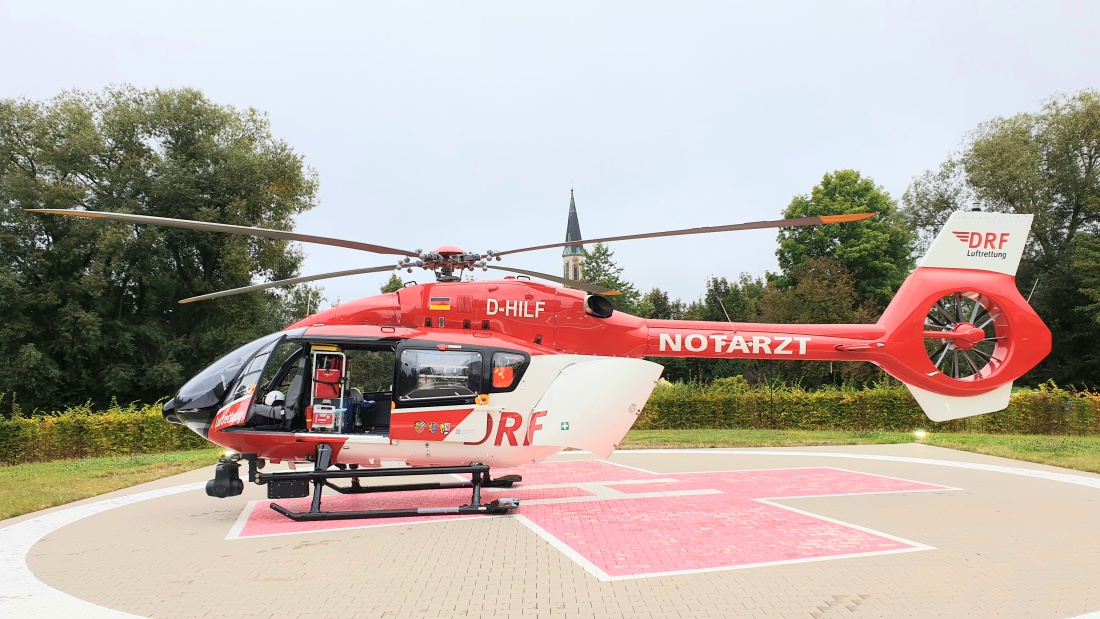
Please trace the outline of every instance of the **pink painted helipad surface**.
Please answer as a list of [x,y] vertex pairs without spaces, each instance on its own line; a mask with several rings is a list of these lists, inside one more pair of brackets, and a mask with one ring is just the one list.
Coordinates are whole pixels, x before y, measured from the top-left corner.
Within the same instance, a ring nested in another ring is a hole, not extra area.
[[[661,474],[621,466],[605,461],[585,460],[534,464],[507,471],[522,474],[523,483],[509,489],[485,489],[485,499],[501,496],[520,498],[521,507],[506,518],[516,518],[602,580],[746,567],[930,549],[925,545],[777,504],[771,500],[863,494],[949,490],[940,486],[832,468],[810,468]],[[268,508],[271,501],[258,501],[249,505],[228,538],[294,534],[325,530],[433,523],[445,519],[490,517],[419,517],[379,520],[296,523]],[[443,490],[369,495],[325,495],[325,511],[459,505],[469,501],[469,490]],[[308,511],[309,499],[279,501],[294,511]]]

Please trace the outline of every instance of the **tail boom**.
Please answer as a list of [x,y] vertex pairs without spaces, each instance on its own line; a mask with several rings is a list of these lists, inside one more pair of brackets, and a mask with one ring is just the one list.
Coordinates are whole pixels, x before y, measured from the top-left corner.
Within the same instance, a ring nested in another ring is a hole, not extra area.
[[932,244],[921,263],[907,279],[875,325],[787,325],[657,320],[645,320],[646,356],[864,361],[874,363],[906,384],[927,415],[936,422],[1000,410],[1007,406],[1012,382],[1037,365],[1051,350],[1051,332],[1016,288],[1015,277],[1031,224],[1031,216],[996,213],[954,213]]

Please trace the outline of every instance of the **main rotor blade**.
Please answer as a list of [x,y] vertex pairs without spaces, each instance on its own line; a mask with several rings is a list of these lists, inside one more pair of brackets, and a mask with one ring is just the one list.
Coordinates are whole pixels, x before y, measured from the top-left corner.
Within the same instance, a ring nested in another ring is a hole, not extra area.
[[109,212],[81,211],[66,209],[23,209],[27,212],[43,213],[87,218],[104,219],[134,223],[245,235],[311,243],[348,248],[375,253],[417,257],[419,253],[378,245],[271,229],[150,216],[137,215]]
[[567,279],[560,277],[535,271],[492,265],[486,265],[488,268],[493,269],[506,271],[537,278],[544,279],[558,283],[587,292],[607,296],[617,296],[622,293],[599,285]]
[[270,282],[211,293],[181,300],[179,304],[184,304],[259,290],[325,279],[361,274],[387,271],[397,269],[394,265],[350,270],[310,276],[305,276]]
[[544,249],[626,240],[698,234],[744,230],[806,226],[848,222],[874,217],[876,213],[861,213],[857,214],[832,215],[753,222],[732,225],[701,227],[678,230],[598,238],[563,242],[497,252],[492,255],[497,256]]

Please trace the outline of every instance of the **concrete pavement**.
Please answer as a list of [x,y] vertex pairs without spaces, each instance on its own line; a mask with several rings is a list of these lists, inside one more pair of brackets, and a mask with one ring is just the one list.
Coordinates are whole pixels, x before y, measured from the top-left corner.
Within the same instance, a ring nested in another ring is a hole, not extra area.
[[[522,499],[515,515],[391,522],[346,520],[335,526],[298,526],[267,509],[262,487],[247,484],[244,496],[213,500],[194,484],[213,476],[210,468],[0,523],[0,541],[12,550],[0,566],[8,575],[22,569],[34,583],[0,593],[0,615],[53,617],[76,613],[82,616],[208,617],[830,617],[1076,617],[1100,610],[1100,476],[915,444],[798,449],[620,451],[608,463],[574,452],[524,470],[524,482],[512,490],[492,492]],[[379,501],[461,501],[437,491],[432,497],[335,496],[358,508],[376,507]]]

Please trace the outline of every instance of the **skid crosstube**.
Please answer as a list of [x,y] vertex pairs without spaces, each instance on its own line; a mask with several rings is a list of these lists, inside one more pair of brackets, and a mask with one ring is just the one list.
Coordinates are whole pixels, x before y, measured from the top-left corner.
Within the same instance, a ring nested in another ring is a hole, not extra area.
[[336,512],[292,512],[277,504],[269,505],[272,509],[287,517],[299,522],[330,520],[385,518],[433,515],[483,515],[504,514],[518,506],[518,502],[511,499],[500,499],[484,505],[476,505],[452,507],[395,509],[387,510],[340,511]]
[[[271,473],[265,474],[250,470],[251,480],[259,484],[269,484],[269,498],[291,498],[308,496],[308,482],[314,485],[312,503],[309,512],[293,512],[273,502],[270,507],[279,513],[296,521],[314,521],[403,517],[433,515],[481,515],[502,514],[519,507],[519,500],[505,497],[482,505],[481,487],[509,487],[521,478],[509,475],[496,480],[491,479],[488,465],[482,465],[376,469],[345,469],[330,471],[332,451],[328,444],[318,444],[314,470]],[[470,488],[472,492],[470,504],[461,506],[339,511],[321,511],[322,492],[325,486],[344,494],[351,494],[441,489]],[[373,486],[360,486],[360,478],[435,475],[441,474],[470,474],[471,482],[443,482]],[[352,478],[351,487],[332,484],[329,479]],[[277,486],[281,489],[289,489],[287,495],[272,491]]]

